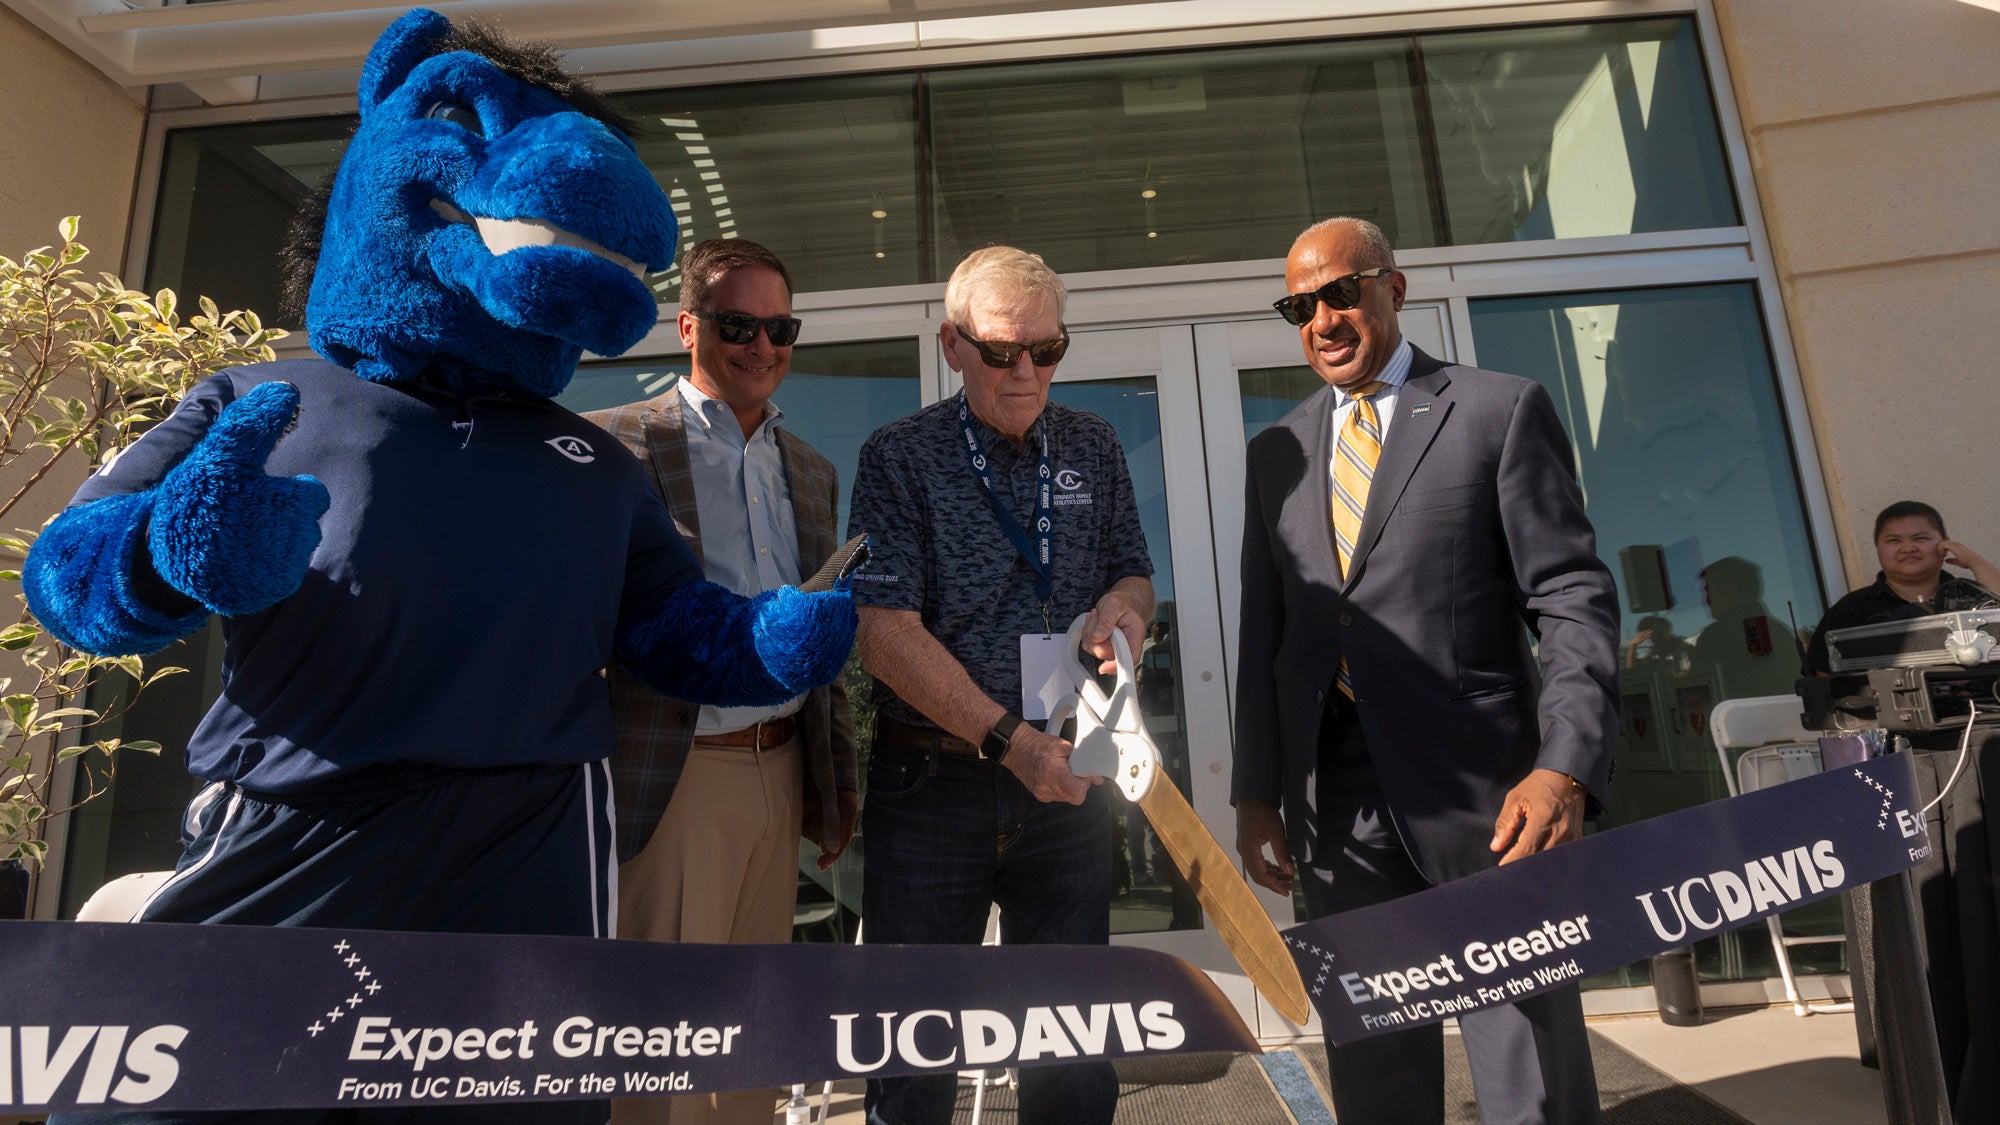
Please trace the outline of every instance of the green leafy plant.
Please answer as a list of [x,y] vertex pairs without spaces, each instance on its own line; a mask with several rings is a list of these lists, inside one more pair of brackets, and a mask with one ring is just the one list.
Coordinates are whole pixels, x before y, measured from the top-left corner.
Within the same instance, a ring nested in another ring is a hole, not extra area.
[[[76,240],[79,219],[71,216],[60,223],[62,246],[36,248],[17,262],[0,256],[0,521],[54,515],[68,499],[68,489],[44,487],[65,457],[94,471],[165,416],[195,383],[222,368],[275,359],[271,344],[288,333],[264,326],[251,311],[222,312],[205,296],[186,319],[171,289],[147,295],[105,272],[90,282],[79,267],[90,251]],[[46,853],[43,823],[105,793],[114,778],[118,754],[161,752],[158,743],[94,736],[123,715],[143,689],[185,668],[147,666],[139,657],[100,658],[73,650],[44,629],[24,605],[17,622],[0,629],[0,649],[14,654],[13,676],[0,676],[0,860],[40,861]],[[0,579],[18,585],[20,565],[38,531],[0,537],[0,554],[16,560]],[[54,793],[58,764],[83,757],[68,793]]]

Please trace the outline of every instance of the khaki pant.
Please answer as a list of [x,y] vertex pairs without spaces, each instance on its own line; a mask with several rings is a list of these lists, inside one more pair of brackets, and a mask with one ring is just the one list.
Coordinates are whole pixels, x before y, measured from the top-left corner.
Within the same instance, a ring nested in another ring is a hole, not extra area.
[[[619,868],[618,936],[622,939],[707,943],[788,943],[796,900],[803,783],[801,742],[796,736],[783,745],[762,751],[694,742],[668,807],[647,846]],[[771,1125],[779,1091],[759,1090],[666,1098],[613,1100],[613,1125]]]

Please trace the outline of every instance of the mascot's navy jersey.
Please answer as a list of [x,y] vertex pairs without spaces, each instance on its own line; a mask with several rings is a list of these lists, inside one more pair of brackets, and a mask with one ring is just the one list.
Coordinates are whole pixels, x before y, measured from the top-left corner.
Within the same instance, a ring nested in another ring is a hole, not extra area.
[[222,371],[195,388],[171,415],[84,485],[73,503],[150,489],[200,440],[223,407],[261,382],[288,381],[301,393],[297,427],[280,441],[265,467],[274,476],[312,473],[332,495],[310,571],[297,592],[259,613],[224,620],[223,693],[190,739],[189,773],[272,794],[294,793],[375,763],[419,762],[468,767],[603,759],[613,747],[607,686],[599,672],[610,660],[618,625],[648,616],[671,591],[701,578],[700,567],[638,464],[617,440],[547,400],[497,396],[466,399],[370,382],[328,362],[309,358]]

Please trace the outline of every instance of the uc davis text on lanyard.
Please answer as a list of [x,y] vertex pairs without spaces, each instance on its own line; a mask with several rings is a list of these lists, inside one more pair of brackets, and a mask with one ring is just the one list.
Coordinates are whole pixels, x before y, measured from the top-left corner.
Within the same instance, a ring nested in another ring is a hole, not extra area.
[[997,491],[991,476],[987,457],[977,437],[965,393],[959,392],[958,416],[971,467],[978,478],[1003,532],[1035,573],[1037,593],[1046,618],[1053,590],[1052,545],[1053,512],[1050,449],[1045,417],[1037,420],[1034,431],[1039,448],[1039,458],[1033,536],[1014,517]]

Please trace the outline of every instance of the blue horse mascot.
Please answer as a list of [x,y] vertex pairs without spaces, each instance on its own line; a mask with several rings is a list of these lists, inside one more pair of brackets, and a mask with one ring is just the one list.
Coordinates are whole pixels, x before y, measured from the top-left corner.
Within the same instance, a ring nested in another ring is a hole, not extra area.
[[417,9],[391,24],[372,49],[359,80],[360,123],[323,202],[293,232],[309,340],[320,357],[233,368],[198,384],[167,418],[87,483],[31,550],[22,576],[30,607],[53,634],[80,650],[107,655],[152,652],[223,617],[224,690],[188,743],[188,770],[205,783],[184,816],[182,862],[140,913],[141,920],[608,936],[616,868],[606,759],[613,743],[605,668],[612,660],[665,695],[716,705],[774,704],[835,678],[853,641],[854,612],[847,593],[782,589],[747,600],[707,581],[636,460],[612,437],[549,400],[567,385],[581,353],[622,354],[655,325],[658,305],[641,276],[671,263],[678,225],[668,201],[605,99],[564,72],[552,52]]

